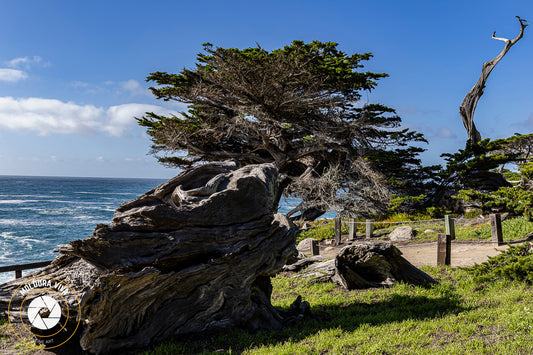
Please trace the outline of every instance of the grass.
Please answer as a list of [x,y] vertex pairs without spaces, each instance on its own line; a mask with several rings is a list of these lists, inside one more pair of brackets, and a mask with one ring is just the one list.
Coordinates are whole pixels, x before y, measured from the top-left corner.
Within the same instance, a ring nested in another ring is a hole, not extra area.
[[17,351],[14,353],[21,355],[34,353],[39,347],[32,338],[24,337],[24,342],[21,342],[20,339],[15,336],[11,328],[7,319],[0,317],[0,353],[3,353],[7,351],[7,349],[12,349],[12,351]]
[[348,291],[339,288],[330,283],[309,283],[305,280],[291,279],[281,275],[273,279],[273,304],[286,309],[298,294],[311,303],[314,318],[301,320],[279,331],[260,331],[255,333],[233,330],[207,336],[178,338],[160,345],[143,354],[191,354],[195,353],[260,354],[432,354],[533,354],[533,290],[526,283],[504,280],[479,285],[466,270],[447,268],[424,268],[440,283],[429,287],[417,287],[404,284],[399,284],[391,288]]

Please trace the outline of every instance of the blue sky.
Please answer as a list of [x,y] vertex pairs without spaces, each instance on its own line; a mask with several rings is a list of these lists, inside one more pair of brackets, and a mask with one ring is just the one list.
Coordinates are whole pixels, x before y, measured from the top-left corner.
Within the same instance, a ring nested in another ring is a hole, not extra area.
[[[144,177],[169,178],[178,171],[162,167],[149,153],[150,140],[134,120],[148,110],[163,113],[180,111],[183,105],[155,100],[147,89],[146,76],[155,71],[177,72],[184,67],[192,67],[204,41],[218,46],[245,48],[258,44],[267,49],[279,48],[296,39],[307,41],[335,41],[346,53],[371,52],[375,55],[365,66],[366,70],[389,73],[390,77],[381,80],[377,88],[362,98],[396,108],[406,126],[423,133],[430,142],[423,156],[427,164],[438,163],[440,154],[461,149],[467,136],[457,111],[462,99],[478,79],[482,63],[496,57],[504,43],[490,38],[494,30],[499,37],[514,38],[520,29],[516,14],[533,22],[533,2],[529,1],[303,1],[206,1],[200,2],[170,1],[0,1],[0,175],[26,175]],[[499,138],[533,131],[533,25],[493,71],[477,108],[475,120],[483,138]]]

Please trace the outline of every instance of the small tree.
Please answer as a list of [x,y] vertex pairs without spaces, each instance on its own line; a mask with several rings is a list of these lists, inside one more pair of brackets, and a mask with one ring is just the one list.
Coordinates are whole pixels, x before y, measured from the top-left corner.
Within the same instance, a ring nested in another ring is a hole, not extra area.
[[148,130],[153,142],[152,153],[158,155],[161,163],[184,168],[202,162],[235,159],[242,164],[273,162],[277,165],[281,178],[279,199],[282,193],[300,198],[304,201],[299,207],[305,218],[312,219],[331,209],[346,213],[364,215],[386,211],[390,188],[404,191],[412,185],[412,178],[405,179],[407,172],[420,166],[417,154],[423,150],[409,145],[424,140],[421,134],[399,127],[401,120],[391,108],[378,104],[360,104],[361,92],[373,90],[379,79],[388,76],[382,73],[362,72],[362,62],[371,59],[371,53],[349,55],[337,49],[336,43],[294,41],[291,45],[271,51],[258,47],[242,49],[214,47],[206,43],[194,69],[184,69],[178,74],[159,72],[152,73],[147,79],[158,84],[150,89],[158,99],[179,101],[189,105],[190,110],[182,116],[167,117],[148,113],[138,122]]

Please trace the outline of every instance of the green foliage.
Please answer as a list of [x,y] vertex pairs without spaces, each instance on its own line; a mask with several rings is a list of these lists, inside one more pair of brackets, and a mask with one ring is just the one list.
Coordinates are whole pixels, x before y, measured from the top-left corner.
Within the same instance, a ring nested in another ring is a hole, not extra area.
[[487,138],[477,143],[467,142],[465,148],[453,154],[442,154],[446,162],[446,168],[439,175],[441,185],[457,189],[491,190],[496,189],[506,182],[500,174],[492,171],[501,165],[518,160],[518,154],[514,153],[506,153],[505,149],[508,143],[507,139],[500,139],[492,141]]
[[178,73],[154,72],[146,79],[157,84],[150,88],[157,99],[175,100],[189,105],[190,110],[182,115],[169,117],[148,113],[138,121],[152,138],[152,152],[164,164],[185,168],[204,162],[235,159],[242,165],[262,163],[276,163],[281,176],[280,191],[303,200],[303,208],[315,207],[321,211],[330,209],[355,214],[382,213],[387,209],[388,195],[387,188],[398,194],[416,196],[424,193],[424,187],[434,169],[422,167],[418,154],[424,150],[414,144],[427,143],[422,134],[400,127],[401,119],[392,108],[379,104],[360,105],[361,93],[375,88],[379,79],[385,78],[388,74],[363,71],[363,63],[373,56],[369,53],[346,53],[338,49],[337,43],[314,41],[310,43],[294,40],[290,45],[269,51],[258,46],[244,49],[215,47],[208,43],[204,45],[204,51],[198,55],[195,67]]
[[508,280],[525,282],[529,284],[533,284],[533,246],[529,243],[525,243],[517,246],[510,246],[509,249],[494,257],[489,257],[488,261],[467,269],[466,270],[474,275],[475,281],[479,283],[490,282],[501,279],[508,279]]
[[479,216],[483,214],[483,211],[480,209],[475,208],[475,209],[469,211],[464,213],[463,217],[469,219],[471,219]]
[[423,204],[427,197],[428,196],[424,194],[416,196],[404,195],[393,195],[390,201],[389,206],[389,211],[395,213],[403,213],[416,211],[422,208]]
[[[518,172],[512,171],[508,169],[503,169],[502,173],[505,179],[509,181],[516,181],[521,179],[522,175]],[[498,172],[499,169],[495,169],[491,172]]]
[[519,168],[521,176],[529,180],[533,180],[533,162],[529,162],[520,165]]
[[465,201],[478,201],[481,205],[481,209],[485,212],[490,212],[491,210],[495,210],[512,213],[516,215],[523,215],[531,219],[533,208],[533,191],[524,190],[516,187],[502,187],[497,190],[489,193],[480,192],[472,189],[466,190],[461,190],[455,198]]
[[440,207],[427,207],[426,210],[427,216],[428,214],[430,218],[435,219],[439,218],[443,218],[446,213],[447,215],[447,212],[444,208]]

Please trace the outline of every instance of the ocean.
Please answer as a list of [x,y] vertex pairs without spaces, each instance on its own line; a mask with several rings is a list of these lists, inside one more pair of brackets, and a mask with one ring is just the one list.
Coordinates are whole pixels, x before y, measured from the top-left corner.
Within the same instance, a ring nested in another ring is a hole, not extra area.
[[[82,239],[92,234],[97,223],[110,224],[115,209],[122,203],[129,201],[163,183],[166,179],[102,178],[4,176],[0,176],[0,266],[51,260],[58,254],[54,251],[60,246],[76,239]],[[14,272],[0,273],[0,283],[14,279]],[[283,200],[279,212],[286,213],[295,204]],[[24,274],[33,270],[27,270]]]

